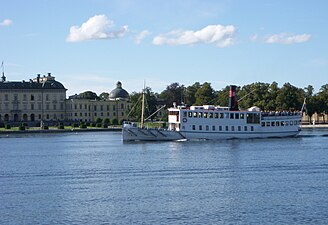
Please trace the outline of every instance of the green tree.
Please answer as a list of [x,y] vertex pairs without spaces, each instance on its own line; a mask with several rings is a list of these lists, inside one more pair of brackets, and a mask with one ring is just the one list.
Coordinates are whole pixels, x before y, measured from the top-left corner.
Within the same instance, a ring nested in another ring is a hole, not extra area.
[[215,93],[213,88],[212,88],[210,83],[206,82],[202,84],[200,88],[199,87],[195,94],[195,105],[199,105],[214,104],[215,100]]
[[328,84],[324,84],[326,85],[321,86],[320,90],[318,94],[318,106],[317,110],[318,114],[320,114],[323,118],[324,123],[326,119],[324,115],[328,113]]
[[185,89],[184,98],[185,103],[189,106],[194,105],[196,101],[196,99],[195,95],[197,91],[201,86],[202,85],[198,82],[195,82],[193,85],[189,86]]
[[302,106],[304,98],[304,90],[296,87],[292,85],[289,83],[285,83],[282,88],[281,88],[277,97],[277,106],[278,110],[300,110]]
[[80,98],[85,99],[95,100],[96,99],[98,100],[99,98],[96,93],[95,93],[91,91],[85,91],[87,92],[80,93],[79,96]]
[[180,85],[180,84],[176,82],[169,85],[168,85],[166,89],[160,93],[159,97],[164,100],[166,105],[169,107],[173,105],[173,102],[176,102],[177,105],[181,104],[183,101],[183,97],[185,88],[184,85]]
[[108,100],[109,96],[109,93],[105,92],[104,92],[100,94],[99,97],[101,100]]
[[216,94],[215,105],[226,106],[228,106],[229,100],[229,98],[230,86],[227,86],[221,90],[216,92]]

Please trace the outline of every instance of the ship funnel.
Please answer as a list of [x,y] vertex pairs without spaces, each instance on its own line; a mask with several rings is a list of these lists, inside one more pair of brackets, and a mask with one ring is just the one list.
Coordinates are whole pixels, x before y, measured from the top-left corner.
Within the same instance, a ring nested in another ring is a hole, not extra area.
[[232,111],[236,111],[240,110],[238,108],[238,103],[236,93],[236,87],[238,87],[234,85],[230,85],[229,101],[229,110]]

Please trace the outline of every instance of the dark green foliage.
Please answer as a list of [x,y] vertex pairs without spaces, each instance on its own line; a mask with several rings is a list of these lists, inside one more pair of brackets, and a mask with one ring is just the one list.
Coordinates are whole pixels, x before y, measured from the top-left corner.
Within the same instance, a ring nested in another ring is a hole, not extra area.
[[11,129],[11,125],[9,124],[5,124],[5,129]]
[[19,130],[25,130],[25,128],[24,124],[21,124],[19,127],[18,126]]
[[113,120],[112,118],[112,124],[114,125],[118,125],[118,121],[115,117]]

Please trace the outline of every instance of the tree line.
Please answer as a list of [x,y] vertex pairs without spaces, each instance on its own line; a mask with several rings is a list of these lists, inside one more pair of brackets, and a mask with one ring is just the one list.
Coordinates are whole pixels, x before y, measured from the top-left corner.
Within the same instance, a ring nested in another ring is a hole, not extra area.
[[[268,83],[257,82],[237,87],[238,104],[240,109],[246,109],[253,106],[256,106],[266,111],[300,111],[306,98],[306,105],[305,110],[310,119],[314,113],[316,113],[323,117],[324,122],[325,120],[325,116],[328,112],[328,84],[322,86],[318,93],[314,93],[314,89],[312,85],[302,88],[295,87],[289,83],[285,83],[282,87],[279,87],[277,82]],[[146,117],[157,111],[159,105],[166,105],[166,107],[171,107],[175,101],[176,105],[185,104],[188,106],[197,105],[213,105],[228,106],[230,86],[227,86],[221,90],[214,90],[211,85],[211,83],[206,82],[202,83],[196,82],[189,86],[182,85],[176,82],[169,85],[160,93],[153,92],[150,87],[145,88],[146,104]],[[136,92],[130,93],[130,100],[133,106],[134,106],[129,116],[136,119],[141,118],[141,105],[140,101],[143,94]],[[163,121],[168,115],[162,115]],[[156,116],[152,116],[153,120]]]

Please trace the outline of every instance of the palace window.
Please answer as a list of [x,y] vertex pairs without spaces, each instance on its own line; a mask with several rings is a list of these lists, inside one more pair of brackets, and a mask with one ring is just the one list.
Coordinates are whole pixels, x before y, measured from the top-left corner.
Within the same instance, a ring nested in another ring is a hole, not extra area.
[[194,125],[192,125],[192,130],[195,130],[196,128],[196,126]]
[[212,130],[215,131],[215,126],[212,126]]

